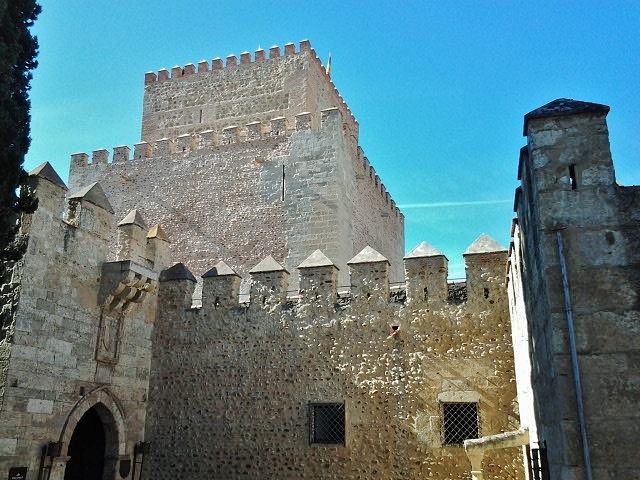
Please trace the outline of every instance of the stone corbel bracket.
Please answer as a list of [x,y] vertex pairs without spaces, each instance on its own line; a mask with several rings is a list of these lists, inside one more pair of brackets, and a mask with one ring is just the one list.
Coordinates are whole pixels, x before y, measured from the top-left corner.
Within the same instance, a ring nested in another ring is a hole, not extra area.
[[110,311],[125,311],[128,306],[132,303],[141,303],[146,294],[155,291],[159,274],[127,259],[127,261],[107,262],[103,263],[100,289],[98,295],[98,304]]
[[484,480],[482,461],[486,451],[506,448],[517,447],[530,444],[530,438],[528,429],[522,429],[515,431],[505,432],[489,436],[485,436],[477,439],[470,439],[464,440],[464,449],[471,463],[472,469],[471,474],[473,480]]

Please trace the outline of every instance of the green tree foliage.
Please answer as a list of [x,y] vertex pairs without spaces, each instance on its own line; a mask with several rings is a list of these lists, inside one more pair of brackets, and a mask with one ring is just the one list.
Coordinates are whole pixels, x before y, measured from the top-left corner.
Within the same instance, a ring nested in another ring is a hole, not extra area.
[[19,235],[19,221],[21,213],[32,213],[37,208],[37,200],[27,187],[27,174],[23,168],[24,158],[30,143],[30,105],[28,93],[32,76],[30,71],[37,66],[36,58],[38,47],[37,40],[29,31],[42,8],[32,0],[0,0],[0,344],[12,341],[14,313],[20,290],[9,281],[17,261],[22,257],[26,248],[26,239],[24,235]]
[[42,8],[33,0],[0,0],[0,254],[3,261],[14,260],[23,254],[20,244],[16,244],[16,235],[18,228],[16,221],[21,213],[32,213],[37,206],[37,201],[26,187],[27,175],[23,168],[24,157],[29,147],[30,104],[28,93],[32,77],[31,70],[37,66],[36,56],[38,49],[37,40],[29,31]]

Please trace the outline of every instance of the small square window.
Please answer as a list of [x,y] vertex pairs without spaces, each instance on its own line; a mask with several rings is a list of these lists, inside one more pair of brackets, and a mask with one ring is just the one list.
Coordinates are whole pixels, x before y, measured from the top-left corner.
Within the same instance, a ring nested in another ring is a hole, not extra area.
[[479,438],[479,428],[478,407],[478,403],[442,403],[443,411],[443,443],[446,445],[462,445],[465,440]]
[[310,405],[309,411],[310,417],[310,442],[317,444],[345,444],[345,408],[344,403],[316,403]]

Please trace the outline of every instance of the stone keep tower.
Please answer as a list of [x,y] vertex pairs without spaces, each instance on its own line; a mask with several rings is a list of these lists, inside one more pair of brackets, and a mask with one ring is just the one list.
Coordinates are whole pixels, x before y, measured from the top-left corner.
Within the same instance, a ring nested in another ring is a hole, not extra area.
[[[625,187],[616,183],[606,122],[609,106],[560,98],[525,115],[524,133],[528,141],[521,151],[518,178],[522,181],[514,200],[518,219],[514,222],[509,289],[514,335],[514,344],[521,422],[530,432],[533,449],[540,447],[542,469],[548,467],[550,478],[636,478],[639,465],[638,446],[640,439],[638,406],[640,402],[640,338],[637,334],[640,316],[638,293],[640,258],[638,221],[640,217],[640,187]],[[543,465],[545,445],[549,466]]]
[[99,184],[91,184],[71,194],[48,162],[30,172],[29,182],[38,199],[38,208],[32,215],[22,215],[21,233],[28,242],[25,254],[13,267],[11,281],[2,287],[3,324],[0,333],[0,474],[4,478],[61,480],[65,478],[136,478],[132,457],[136,451],[136,443],[143,438],[151,357],[151,334],[156,313],[158,276],[168,266],[169,244],[158,225],[149,229],[135,210],[118,222],[118,251],[113,262],[106,261],[110,233],[114,220],[112,207]]
[[98,181],[112,202],[117,219],[135,208],[150,222],[164,224],[172,244],[173,261],[182,262],[198,276],[207,271],[212,258],[225,259],[241,276],[269,254],[291,271],[290,288],[295,291],[298,285],[296,267],[316,248],[326,253],[339,269],[339,286],[348,286],[347,261],[368,244],[391,261],[391,282],[403,280],[404,219],[358,145],[358,124],[334,86],[309,43],[303,40],[297,52],[294,44],[285,45],[284,56],[278,46],[269,49],[269,58],[264,50],[248,53],[227,57],[225,66],[220,58],[193,64],[146,74],[141,142],[135,145],[132,156],[128,146],[115,147],[111,163],[106,150],[94,150],[91,162],[84,152],[71,156],[70,191]]

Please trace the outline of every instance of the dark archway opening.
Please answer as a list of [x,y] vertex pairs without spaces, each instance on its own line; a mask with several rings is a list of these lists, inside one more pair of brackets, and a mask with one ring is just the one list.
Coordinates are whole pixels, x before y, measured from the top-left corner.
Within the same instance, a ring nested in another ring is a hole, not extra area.
[[68,454],[70,458],[66,466],[64,480],[103,480],[106,438],[104,425],[95,407],[90,409],[85,413],[77,424],[75,428],[68,447]]

